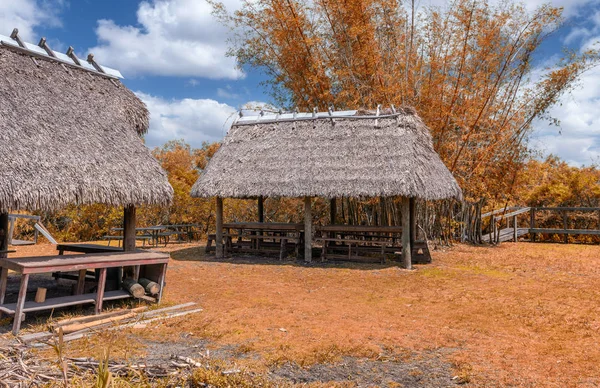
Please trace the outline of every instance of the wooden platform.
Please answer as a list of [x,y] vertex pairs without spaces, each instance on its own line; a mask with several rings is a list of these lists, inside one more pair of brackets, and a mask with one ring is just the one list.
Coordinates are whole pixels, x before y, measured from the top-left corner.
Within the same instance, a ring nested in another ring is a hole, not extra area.
[[[23,313],[47,310],[83,304],[96,303],[96,293],[89,293],[91,294],[73,295],[48,299],[40,304],[33,301],[26,301],[24,304]],[[107,301],[114,300],[131,298],[131,296],[128,292],[121,290],[114,291],[109,291],[104,293],[103,301]],[[14,315],[17,307],[17,303],[6,304],[0,305],[0,312],[10,315]]]
[[[505,242],[514,240],[514,228],[505,228],[500,230],[499,239],[500,242]],[[521,237],[530,233],[530,229],[526,228],[517,228],[517,238]],[[482,234],[482,242],[489,243],[490,241],[490,234]]]
[[[144,251],[135,251],[133,252],[119,252],[97,253],[78,255],[66,255],[12,258],[0,258],[0,311],[14,315],[12,334],[17,335],[25,312],[30,311],[50,310],[55,308],[87,303],[94,303],[96,314],[102,310],[103,301],[124,298],[130,295],[124,291],[105,291],[107,272],[108,268],[119,268],[130,266],[135,268],[133,278],[137,281],[142,265],[145,272],[143,276],[160,284],[160,290],[156,301],[160,302],[163,290],[165,276],[169,258],[168,254]],[[26,300],[28,282],[31,274],[59,272],[73,272],[79,271],[78,280],[75,295],[48,299],[40,304]],[[4,304],[9,269],[21,275],[21,279],[17,303],[11,304]],[[93,294],[83,294],[87,269],[98,269],[97,293]]]

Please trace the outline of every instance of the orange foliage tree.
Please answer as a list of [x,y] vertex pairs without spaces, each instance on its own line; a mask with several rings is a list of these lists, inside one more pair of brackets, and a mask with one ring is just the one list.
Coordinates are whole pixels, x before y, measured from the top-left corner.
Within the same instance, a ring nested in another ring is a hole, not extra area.
[[484,1],[453,0],[444,8],[428,7],[417,13],[413,1],[406,4],[396,0],[317,0],[310,2],[295,0],[245,0],[240,10],[230,15],[221,3],[213,1],[214,13],[235,32],[229,53],[237,58],[240,65],[261,69],[269,75],[272,95],[280,105],[308,110],[314,107],[344,109],[396,104],[415,106],[432,132],[436,149],[464,189],[467,199],[487,198],[493,203],[502,201],[501,196],[510,190],[527,155],[527,140],[533,119],[543,118],[562,93],[571,88],[582,73],[598,62],[598,54],[594,50],[579,54],[568,52],[539,77],[534,65],[534,57],[544,39],[562,25],[562,9],[545,5],[528,14],[522,5],[510,0],[493,7]]

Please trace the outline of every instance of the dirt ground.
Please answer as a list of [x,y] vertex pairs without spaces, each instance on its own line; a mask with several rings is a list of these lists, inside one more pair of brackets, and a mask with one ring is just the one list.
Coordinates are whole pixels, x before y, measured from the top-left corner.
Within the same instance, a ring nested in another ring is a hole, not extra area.
[[[262,258],[240,257],[217,261],[205,253],[202,246],[174,245],[167,248],[172,254],[165,291],[165,304],[173,304],[194,301],[205,309],[200,314],[168,320],[142,330],[132,330],[70,343],[68,349],[69,354],[92,356],[111,341],[114,357],[155,357],[163,353],[178,353],[193,357],[211,357],[226,361],[230,367],[242,368],[266,374],[270,380],[303,384],[336,382],[353,386],[450,386],[463,383],[474,386],[600,386],[600,246],[507,243],[495,248],[460,245],[446,251],[433,251],[433,264],[417,266],[413,271],[402,270],[395,265],[303,263]],[[19,248],[16,255],[55,254],[51,244]],[[39,320],[27,321],[24,326],[33,330],[40,325]]]

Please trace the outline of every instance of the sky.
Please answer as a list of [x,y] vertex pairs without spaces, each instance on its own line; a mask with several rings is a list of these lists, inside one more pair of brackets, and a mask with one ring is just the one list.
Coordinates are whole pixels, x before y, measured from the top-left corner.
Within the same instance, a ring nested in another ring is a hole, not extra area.
[[[144,140],[149,147],[160,146],[170,140],[183,139],[194,147],[200,147],[204,141],[218,141],[222,139],[238,109],[244,106],[261,107],[272,100],[261,84],[266,76],[257,70],[236,68],[235,59],[226,55],[228,30],[212,17],[210,5],[202,0],[0,0],[0,34],[9,36],[15,26],[25,42],[37,43],[43,35],[53,50],[65,52],[70,45],[81,58],[91,52],[98,63],[120,70],[125,78],[123,82],[145,102],[150,112],[150,129]],[[565,96],[549,113],[560,121],[560,127],[552,126],[546,121],[535,122],[530,143],[542,157],[551,153],[576,166],[600,164],[600,67],[585,73],[577,88]],[[600,0],[552,0],[551,5],[564,7],[565,26],[544,43],[537,59],[538,72],[559,55],[564,46],[581,52],[600,40]],[[442,5],[444,0],[417,0],[419,6]],[[240,0],[223,0],[224,5],[231,11],[240,6]],[[524,3],[530,11],[545,2],[541,0],[529,0]]]

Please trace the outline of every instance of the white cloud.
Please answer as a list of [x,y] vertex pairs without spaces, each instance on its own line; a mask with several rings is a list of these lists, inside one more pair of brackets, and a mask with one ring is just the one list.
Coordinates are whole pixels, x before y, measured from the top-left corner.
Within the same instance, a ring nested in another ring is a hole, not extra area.
[[[218,22],[211,14],[212,8],[205,0],[154,0],[150,3],[146,1],[140,3],[137,13],[137,20],[140,26],[121,26],[110,20],[99,20],[96,32],[100,44],[90,49],[100,62],[119,69],[125,76],[146,75],[178,76],[187,77],[201,77],[213,79],[239,79],[245,75],[236,66],[235,58],[227,57],[227,29]],[[228,0],[229,5],[235,7],[240,5],[237,0]]]
[[600,161],[600,90],[597,86],[600,82],[600,68],[595,68],[584,74],[578,87],[571,93],[564,96],[559,104],[550,109],[550,115],[560,120],[560,128],[549,126],[547,122],[538,122],[534,124],[534,132],[531,145],[546,154],[554,153],[572,165],[588,165]]
[[184,139],[188,143],[194,147],[200,147],[203,141],[218,141],[223,138],[235,117],[236,109],[230,106],[211,99],[194,99],[168,100],[140,92],[136,92],[137,96],[145,102],[150,112],[150,127],[145,139],[149,148],[159,146],[170,140]]
[[0,0],[0,34],[9,36],[14,28],[18,28],[20,37],[26,41],[37,43],[39,36],[35,36],[34,29],[41,25],[55,27],[60,26],[61,22],[58,15],[65,5],[63,0],[47,0],[43,1],[29,0]]

